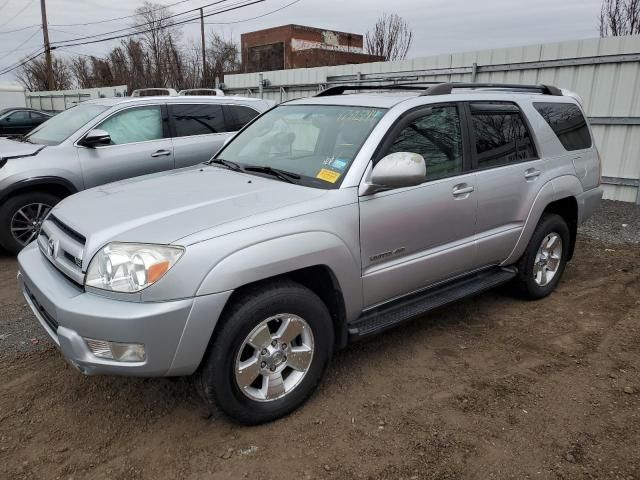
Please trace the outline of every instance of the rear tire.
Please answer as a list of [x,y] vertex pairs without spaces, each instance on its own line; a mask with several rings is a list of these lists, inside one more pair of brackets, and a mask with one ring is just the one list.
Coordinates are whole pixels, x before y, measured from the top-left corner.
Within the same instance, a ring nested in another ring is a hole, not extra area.
[[334,335],[331,317],[325,305],[317,295],[305,287],[292,281],[284,280],[267,285],[259,285],[249,290],[236,300],[220,321],[222,322],[205,356],[204,362],[196,378],[200,385],[198,389],[209,406],[216,404],[228,416],[242,424],[253,425],[272,421],[286,415],[303,404],[316,388],[327,367],[333,351]]
[[34,191],[10,197],[0,208],[0,245],[8,252],[15,255],[23,248],[37,238],[41,225],[49,211],[61,200],[58,196],[45,192]]
[[556,214],[545,213],[541,218],[523,255],[517,264],[518,274],[513,283],[516,292],[525,298],[534,300],[546,297],[556,288],[564,271],[569,254],[571,237],[568,225],[562,217]]

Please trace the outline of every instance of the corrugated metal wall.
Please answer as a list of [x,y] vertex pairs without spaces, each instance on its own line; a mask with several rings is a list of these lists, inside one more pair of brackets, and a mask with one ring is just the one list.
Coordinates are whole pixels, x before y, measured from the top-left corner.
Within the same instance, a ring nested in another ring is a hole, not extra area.
[[[327,86],[348,82],[375,83],[380,80],[445,82],[450,81],[470,81],[504,83],[551,84],[577,92],[584,99],[585,109],[591,121],[597,145],[602,155],[606,198],[640,203],[640,44],[640,35],[599,39],[594,39],[434,56],[401,61],[266,72],[262,74],[241,74],[225,76],[225,89],[228,94],[252,95],[280,101],[312,95]],[[262,89],[258,88],[260,76],[269,83]]]

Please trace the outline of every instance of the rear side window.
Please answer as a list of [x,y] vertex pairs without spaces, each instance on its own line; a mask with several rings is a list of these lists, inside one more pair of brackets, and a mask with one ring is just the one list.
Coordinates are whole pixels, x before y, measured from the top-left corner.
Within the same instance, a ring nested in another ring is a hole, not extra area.
[[565,103],[534,103],[533,105],[552,129],[566,150],[570,151],[586,149],[591,147],[592,141],[586,121],[581,111],[575,104]]
[[227,129],[232,132],[238,131],[260,114],[253,109],[245,106],[237,105],[226,105],[223,106],[225,114]]
[[512,104],[481,104],[471,104],[472,123],[475,139],[476,156],[479,169],[488,168],[516,163],[537,158],[535,148],[530,134],[523,120],[518,107]]
[[222,133],[226,132],[225,123],[221,106],[213,104],[186,104],[182,105],[169,105],[169,114],[175,127],[175,136],[179,137],[218,133]]

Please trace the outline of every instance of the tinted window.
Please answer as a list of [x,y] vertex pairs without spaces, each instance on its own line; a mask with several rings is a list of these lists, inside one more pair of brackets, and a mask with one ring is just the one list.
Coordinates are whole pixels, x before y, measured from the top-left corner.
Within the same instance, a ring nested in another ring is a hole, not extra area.
[[474,129],[478,168],[486,168],[524,161],[536,158],[535,149],[530,135],[517,108],[513,105],[501,105],[480,104],[471,106],[473,129]]
[[111,145],[117,145],[154,140],[163,138],[162,118],[160,105],[151,107],[133,108],[125,110],[115,114],[103,122],[96,128],[104,130],[110,134],[111,138]]
[[50,118],[50,117],[41,113],[37,112],[30,112],[30,115],[32,119],[39,120],[44,120]]
[[24,122],[28,120],[29,120],[29,112],[25,111],[17,111],[7,116],[7,119],[10,119],[11,122]]
[[186,104],[184,105],[169,105],[169,111],[174,123],[177,137],[217,133],[222,133],[226,131],[224,119],[221,106],[212,104]]
[[453,106],[433,107],[429,113],[414,120],[400,132],[386,153],[407,152],[418,153],[424,157],[427,168],[427,180],[456,175],[462,171],[463,167],[462,141],[461,136],[460,120],[457,108]]
[[248,123],[260,114],[251,108],[238,105],[225,105],[224,108],[227,127],[229,131],[237,131],[243,128]]
[[555,103],[534,103],[534,106],[553,130],[566,150],[572,151],[590,148],[592,143],[588,127],[585,119],[579,108],[575,104]]

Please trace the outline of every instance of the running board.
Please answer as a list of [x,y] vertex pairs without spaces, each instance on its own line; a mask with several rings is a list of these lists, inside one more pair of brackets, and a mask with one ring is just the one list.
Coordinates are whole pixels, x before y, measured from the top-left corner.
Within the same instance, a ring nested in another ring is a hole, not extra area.
[[366,312],[354,322],[348,325],[348,331],[351,339],[355,340],[375,334],[393,327],[406,321],[458,300],[478,294],[510,281],[517,275],[517,270],[514,266],[507,268],[495,268],[477,273],[445,284],[395,301],[390,304],[386,304]]

